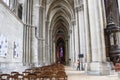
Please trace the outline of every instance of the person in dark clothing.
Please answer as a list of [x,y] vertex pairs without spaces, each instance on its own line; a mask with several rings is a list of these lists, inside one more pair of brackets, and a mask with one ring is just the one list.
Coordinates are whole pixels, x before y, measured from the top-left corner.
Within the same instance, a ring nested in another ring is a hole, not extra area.
[[81,61],[77,60],[77,70],[80,70],[80,62]]

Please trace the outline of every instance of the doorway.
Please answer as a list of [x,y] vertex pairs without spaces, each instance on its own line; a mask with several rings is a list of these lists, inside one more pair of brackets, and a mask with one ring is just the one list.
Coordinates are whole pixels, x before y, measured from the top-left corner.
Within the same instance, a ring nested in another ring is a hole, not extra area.
[[57,63],[60,63],[65,65],[66,63],[66,58],[65,60],[66,55],[65,50],[65,41],[64,40],[60,38],[60,39],[57,40],[56,45],[56,59]]

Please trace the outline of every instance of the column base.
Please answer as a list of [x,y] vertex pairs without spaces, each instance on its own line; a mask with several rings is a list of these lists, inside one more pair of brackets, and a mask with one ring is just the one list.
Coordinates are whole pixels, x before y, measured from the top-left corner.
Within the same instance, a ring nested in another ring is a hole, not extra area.
[[91,62],[93,63],[88,63],[87,67],[85,68],[87,68],[86,71],[87,74],[96,75],[110,75],[111,71],[111,67],[109,63],[110,62]]
[[40,67],[50,65],[51,65],[51,62],[47,62],[49,61],[45,62],[42,62],[37,65]]
[[50,65],[52,63],[48,62],[44,62],[45,66]]
[[39,62],[38,64],[38,68],[39,67],[45,66],[45,63],[43,62]]

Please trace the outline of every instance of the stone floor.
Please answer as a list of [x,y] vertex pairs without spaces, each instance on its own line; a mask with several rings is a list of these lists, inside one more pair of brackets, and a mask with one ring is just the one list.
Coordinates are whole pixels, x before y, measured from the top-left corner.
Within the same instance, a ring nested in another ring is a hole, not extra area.
[[68,80],[116,80],[120,80],[120,79],[118,79],[118,74],[116,71],[114,74],[110,75],[101,76],[89,75],[87,74],[83,71],[77,71],[74,69],[70,67],[65,67],[67,75],[68,75]]

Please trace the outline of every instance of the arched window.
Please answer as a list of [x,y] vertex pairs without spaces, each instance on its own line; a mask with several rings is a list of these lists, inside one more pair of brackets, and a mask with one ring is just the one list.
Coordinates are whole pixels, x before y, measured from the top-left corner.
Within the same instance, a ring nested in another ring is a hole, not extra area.
[[22,18],[22,4],[19,4],[18,9],[18,16],[21,20]]

